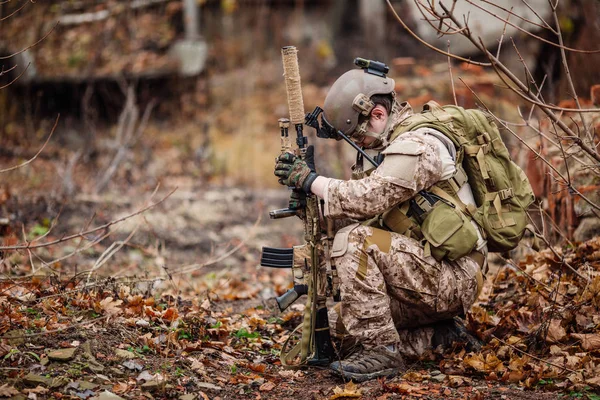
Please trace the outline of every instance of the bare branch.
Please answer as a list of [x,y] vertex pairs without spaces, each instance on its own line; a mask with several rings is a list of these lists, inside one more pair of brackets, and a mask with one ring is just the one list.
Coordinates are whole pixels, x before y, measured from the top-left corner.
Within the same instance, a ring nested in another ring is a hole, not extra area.
[[[488,113],[506,129],[526,147],[538,157],[564,181],[562,182],[567,182],[567,179],[547,160],[538,152],[534,149],[527,143],[515,132],[499,118],[489,109],[478,95],[461,78],[459,78],[464,85],[476,96],[478,100]],[[568,184],[569,189],[579,196],[584,200],[591,206],[596,209],[600,211],[600,206],[597,205],[585,196],[578,190],[570,184]]]
[[[502,46],[506,32],[507,27],[509,18],[510,18],[510,13],[506,20],[504,24],[503,30],[500,38],[498,42],[498,46],[497,53],[496,57],[499,59]],[[512,7],[510,12],[511,12],[512,12]]]
[[[561,48],[561,59],[566,76],[567,82],[578,109],[582,108],[573,83],[565,52],[563,48]],[[557,13],[555,7],[553,10],[553,15],[557,29],[557,34],[559,42],[562,46],[563,43],[563,39],[559,21]],[[580,111],[579,114],[583,127],[585,133],[590,143],[593,143],[593,139],[588,128],[583,114]]]
[[11,17],[21,11],[27,4],[31,2],[33,3],[33,1],[27,0],[26,0],[23,5],[16,10],[12,13],[9,15],[5,17],[0,18],[0,21],[3,21]]
[[[455,105],[458,105],[455,88],[453,76],[452,72],[452,68],[451,61],[450,57],[448,57],[448,66],[451,83],[452,92]],[[448,52],[450,52],[450,41],[448,40],[447,44],[448,48]]]
[[0,60],[3,60],[11,58],[28,50],[34,47],[40,43],[48,37],[54,30],[57,27],[59,23],[57,22],[43,37],[33,44],[17,52],[7,56],[0,56]]
[[194,264],[187,266],[181,268],[173,271],[169,271],[166,267],[162,267],[171,275],[189,273],[191,272],[205,267],[211,265],[213,265],[227,258],[236,252],[246,244],[248,240],[254,236],[254,232],[257,226],[259,225],[262,218],[262,213],[259,213],[259,215],[248,235],[234,247],[224,254],[216,258],[201,264]]
[[[537,16],[539,20],[543,22],[546,28],[555,34],[557,34],[556,30],[553,29],[537,12],[526,0],[522,0],[523,4],[525,4],[532,13]],[[481,0],[486,2],[488,2],[485,0]]]
[[15,64],[10,68],[7,70],[4,69],[4,65],[2,65],[2,70],[0,72],[0,77],[8,73],[18,67],[19,66]]
[[[475,3],[471,0],[465,0],[470,4],[477,8],[498,19],[505,22],[509,25],[522,32],[529,36],[558,48],[569,51],[578,53],[591,54],[596,53],[600,53],[600,49],[596,50],[582,50],[569,47],[556,43],[534,34],[523,28],[515,24],[510,22],[506,19],[500,17],[494,13],[479,5]],[[441,7],[444,8],[443,4],[439,3]]]
[[[10,82],[9,83],[5,85],[0,87],[0,90],[4,89],[9,86],[16,82],[16,81],[22,77],[27,70],[31,64],[29,63],[21,73]],[[17,66],[15,64],[15,67],[11,68],[11,70]]]
[[427,47],[435,51],[448,57],[451,57],[473,65],[486,66],[492,66],[488,63],[482,63],[470,60],[471,59],[464,58],[457,55],[448,53],[437,48],[433,46],[421,38],[409,28],[396,12],[391,3],[390,0],[386,0],[389,7],[397,20],[403,27],[407,32],[421,43]]
[[149,205],[143,208],[118,219],[110,221],[107,223],[91,229],[79,233],[68,235],[59,239],[43,243],[33,245],[26,242],[10,246],[0,246],[0,251],[33,249],[51,246],[60,243],[78,238],[83,238],[87,235],[106,229],[111,226],[141,214],[150,209],[162,203],[172,195],[177,189],[176,187],[160,200]]
[[21,164],[8,168],[0,170],[0,173],[4,173],[18,169],[27,165],[34,161],[43,151],[53,135],[57,126],[60,116],[60,114],[59,114],[51,131],[48,137],[41,148],[39,150],[32,158],[25,162]]
[[[528,87],[517,77],[501,62],[489,51],[481,41],[476,41],[468,31],[462,34],[467,38],[482,52],[488,57],[492,66],[497,72],[500,78],[508,85],[502,76],[498,71],[499,69],[503,73],[524,92],[528,92]],[[542,111],[566,133],[571,136],[578,146],[588,154],[592,158],[599,162],[600,162],[600,154],[592,148],[587,145],[557,116],[552,112],[552,108],[546,104],[540,103]],[[456,25],[460,27],[460,23],[456,19],[442,3],[439,4]],[[535,96],[531,95],[532,96],[522,96],[526,99],[533,102],[535,101]],[[599,112],[599,109],[594,109],[594,112]]]

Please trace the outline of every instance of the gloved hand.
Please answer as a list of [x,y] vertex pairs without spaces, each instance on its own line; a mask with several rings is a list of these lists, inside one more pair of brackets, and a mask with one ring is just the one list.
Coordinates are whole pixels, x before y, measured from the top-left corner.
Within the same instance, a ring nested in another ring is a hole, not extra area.
[[307,147],[306,159],[312,161],[313,169],[305,161],[291,153],[286,152],[280,155],[277,159],[274,173],[279,179],[280,184],[302,190],[307,193],[311,193],[310,188],[312,184],[318,175],[314,170],[314,147],[312,146]]
[[290,197],[289,201],[288,208],[294,210],[303,208],[306,204],[306,194],[303,190],[294,189],[291,194]]

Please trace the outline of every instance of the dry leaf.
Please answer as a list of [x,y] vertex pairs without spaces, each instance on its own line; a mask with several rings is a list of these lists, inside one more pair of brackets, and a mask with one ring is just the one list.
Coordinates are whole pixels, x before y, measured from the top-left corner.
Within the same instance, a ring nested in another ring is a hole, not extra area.
[[179,316],[177,309],[176,309],[172,307],[166,310],[162,316],[162,319],[165,320],[172,322],[172,321],[176,320]]
[[330,400],[340,399],[347,398],[359,398],[362,396],[361,389],[351,381],[345,385],[343,389],[336,386],[333,390],[334,394],[330,398]]
[[466,378],[462,376],[454,375],[449,375],[448,377],[449,385],[452,387],[457,387],[462,385],[467,382]]
[[403,375],[402,378],[408,381],[415,382],[420,382],[424,380],[425,379],[423,375],[417,372],[413,371],[412,371]]
[[188,357],[187,360],[191,362],[191,364],[190,368],[195,372],[198,374],[204,374],[206,373],[204,365],[201,361],[197,359],[192,357]]
[[265,392],[270,391],[274,389],[276,385],[273,382],[269,381],[260,386],[259,390]]
[[255,372],[262,373],[264,373],[266,369],[266,364],[256,364],[250,363],[245,366]]
[[99,303],[101,310],[105,311],[108,315],[113,316],[117,315],[121,313],[121,309],[118,307],[124,302],[121,300],[115,300],[111,297],[108,297],[104,299]]
[[0,397],[10,397],[18,395],[20,393],[17,389],[12,386],[8,386],[8,384],[3,384],[5,385],[0,386]]
[[595,376],[597,377],[590,378],[585,381],[588,384],[593,385],[597,387],[600,386],[600,376]]
[[567,335],[565,328],[561,324],[561,320],[555,319],[550,321],[548,329],[547,341],[551,343],[557,343],[563,340]]
[[129,388],[128,384],[123,382],[120,382],[112,386],[112,388],[113,392],[118,393],[125,393]]
[[199,394],[203,400],[210,400],[209,398],[204,392],[200,391]]
[[483,372],[486,370],[485,367],[485,362],[482,355],[480,354],[470,354],[466,356],[465,355],[464,361],[463,361],[465,365],[469,366],[478,371]]
[[581,340],[581,346],[584,350],[589,351],[600,349],[600,334],[580,334],[574,333],[570,336]]
[[32,394],[45,394],[49,392],[49,389],[43,387],[38,385],[36,388],[30,389],[25,389],[22,391],[28,394],[34,393]]

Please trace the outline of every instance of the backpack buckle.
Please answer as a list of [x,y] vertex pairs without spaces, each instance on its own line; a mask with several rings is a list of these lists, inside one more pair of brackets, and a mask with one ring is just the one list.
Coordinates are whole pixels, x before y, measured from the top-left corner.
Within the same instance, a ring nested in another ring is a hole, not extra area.
[[508,188],[506,189],[505,189],[498,191],[498,196],[500,197],[501,201],[504,201],[513,197],[514,196],[514,192],[512,188]]

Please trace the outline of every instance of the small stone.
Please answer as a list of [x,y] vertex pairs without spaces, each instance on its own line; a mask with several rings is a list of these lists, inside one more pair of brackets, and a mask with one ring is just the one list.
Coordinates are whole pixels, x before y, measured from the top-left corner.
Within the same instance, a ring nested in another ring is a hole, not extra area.
[[94,361],[90,360],[88,362],[89,369],[93,372],[96,373],[100,373],[104,371],[104,366]]
[[95,392],[91,390],[87,389],[86,391],[74,393],[79,398],[83,400],[85,400],[95,395]]
[[52,381],[52,378],[47,377],[30,373],[23,378],[23,382],[28,385],[35,386],[42,385],[47,387],[51,385]]
[[222,388],[216,385],[206,382],[198,382],[197,385],[198,387],[206,389],[219,391],[223,389]]
[[118,358],[125,359],[133,359],[138,357],[132,352],[125,350],[121,349],[117,349],[115,350],[115,354]]
[[116,377],[123,377],[126,375],[124,371],[116,367],[110,367],[109,370],[110,374]]
[[434,370],[430,371],[430,376],[434,376],[442,374],[441,373],[441,371],[437,370]]
[[439,383],[443,382],[446,378],[446,375],[441,373],[437,375],[431,377],[431,380]]
[[143,369],[143,365],[139,362],[136,360],[128,360],[122,363],[122,365],[128,369],[131,370],[142,371]]
[[77,348],[64,348],[66,349],[61,349],[49,352],[48,354],[48,358],[52,361],[56,361],[63,362],[69,361],[73,359],[77,350]]
[[141,389],[147,391],[152,391],[157,389],[161,386],[161,382],[159,382],[155,380],[151,381],[148,381],[141,385]]
[[123,398],[107,390],[104,391],[97,396],[92,399],[99,400],[124,400]]
[[92,390],[96,389],[99,385],[91,382],[85,381],[78,381],[79,385],[79,388],[83,390],[88,390],[86,389]]
[[50,388],[57,389],[55,388],[59,388],[69,383],[69,379],[68,378],[63,376],[58,376],[60,377],[55,377],[52,381],[50,385]]
[[19,345],[25,343],[25,338],[26,332],[23,330],[11,330],[13,331],[8,331],[2,338],[6,340],[9,345]]
[[148,321],[141,319],[136,321],[136,325],[142,327],[146,327],[150,326],[150,323]]
[[148,371],[144,371],[140,373],[136,379],[137,381],[141,381],[142,380],[148,382],[146,381],[150,381],[155,380],[156,376],[152,374]]

